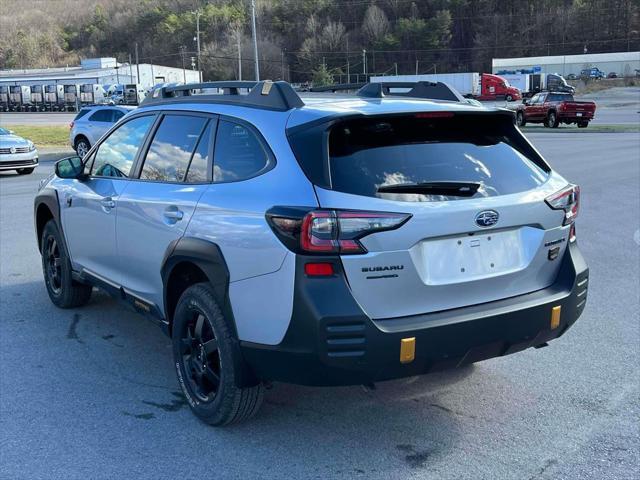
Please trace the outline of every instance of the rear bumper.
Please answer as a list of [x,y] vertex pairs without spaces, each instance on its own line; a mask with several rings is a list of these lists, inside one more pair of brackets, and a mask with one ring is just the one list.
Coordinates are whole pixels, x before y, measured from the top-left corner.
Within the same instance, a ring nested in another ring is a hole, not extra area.
[[595,114],[591,113],[585,113],[581,116],[577,116],[574,112],[570,114],[563,114],[559,115],[559,121],[567,123],[574,123],[593,120]]
[[[241,342],[242,354],[258,378],[307,385],[352,385],[412,376],[459,366],[541,345],[564,334],[583,312],[586,302],[588,283],[588,268],[577,246],[573,243],[566,251],[557,280],[552,286],[536,292],[490,303],[429,314],[385,320],[372,320],[365,315],[353,298],[341,272],[332,278],[304,278],[304,258],[298,258],[292,320],[284,339],[277,347]],[[415,337],[415,359],[409,363],[400,363],[400,340]],[[559,326],[551,328],[552,308],[560,306]]]

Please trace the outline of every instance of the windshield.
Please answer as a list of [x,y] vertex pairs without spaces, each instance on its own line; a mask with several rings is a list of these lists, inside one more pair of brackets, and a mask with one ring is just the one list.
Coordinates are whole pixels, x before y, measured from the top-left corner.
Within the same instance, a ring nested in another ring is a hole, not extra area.
[[514,146],[514,142],[499,124],[473,117],[423,118],[419,114],[414,116],[401,116],[373,119],[359,119],[338,123],[331,131],[329,138],[330,176],[333,190],[359,195],[402,201],[429,201],[458,200],[461,196],[406,193],[390,193],[393,189],[381,187],[438,182],[472,182],[480,185],[473,197],[489,197],[510,194],[530,190],[544,183],[548,177],[548,173]]
[[0,127],[0,135],[10,135],[10,132],[9,131],[5,129]]

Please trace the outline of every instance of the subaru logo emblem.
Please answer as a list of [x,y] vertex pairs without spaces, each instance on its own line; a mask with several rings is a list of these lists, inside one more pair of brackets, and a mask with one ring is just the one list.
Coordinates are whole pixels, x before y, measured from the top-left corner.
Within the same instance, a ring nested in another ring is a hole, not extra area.
[[17,151],[15,147],[10,147],[10,152],[11,154],[15,154],[16,152]]
[[481,212],[476,215],[475,220],[476,224],[481,227],[489,227],[494,225],[498,222],[499,216],[498,212],[491,210],[486,210]]

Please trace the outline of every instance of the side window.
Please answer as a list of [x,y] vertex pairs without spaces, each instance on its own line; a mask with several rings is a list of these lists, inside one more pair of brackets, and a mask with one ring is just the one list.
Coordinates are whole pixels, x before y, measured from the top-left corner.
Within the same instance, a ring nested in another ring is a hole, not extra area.
[[140,179],[159,181],[182,182],[184,178],[192,156],[199,138],[208,119],[203,117],[180,115],[166,115],[156,132],[145,159],[141,174]]
[[208,171],[209,149],[211,139],[212,129],[215,122],[209,122],[199,141],[196,149],[190,163],[185,181],[188,183],[205,183],[208,179]]
[[213,178],[214,182],[228,182],[246,179],[257,175],[271,166],[270,158],[262,144],[251,129],[235,122],[221,120],[219,123],[216,138],[214,157],[214,167]]
[[132,166],[138,151],[144,140],[145,136],[155,119],[155,115],[148,115],[133,119],[120,126],[110,134],[108,138],[101,143],[94,158],[91,173],[95,176],[118,177],[128,177],[131,171]]
[[112,110],[110,109],[100,109],[96,111],[88,118],[89,121],[100,122],[111,122],[112,120]]
[[538,103],[540,96],[541,95],[537,94],[533,96],[530,101],[530,104],[534,104]]

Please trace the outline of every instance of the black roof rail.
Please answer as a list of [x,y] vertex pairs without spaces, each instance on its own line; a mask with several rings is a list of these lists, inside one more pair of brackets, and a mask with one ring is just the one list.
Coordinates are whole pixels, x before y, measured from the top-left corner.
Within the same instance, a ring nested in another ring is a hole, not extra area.
[[338,91],[349,90],[359,90],[368,83],[360,82],[358,83],[349,83],[337,84],[315,87],[313,87],[308,91],[313,92],[332,92],[334,93]]
[[[155,90],[142,101],[141,106],[170,103],[206,103],[227,104],[279,111],[285,111],[305,105],[289,83],[281,81],[274,82],[267,80],[264,81],[224,81],[197,83],[162,87]],[[214,90],[212,89],[222,90],[222,94],[202,93],[203,90]],[[245,89],[247,93],[240,92]]]
[[[418,81],[416,82],[378,82],[365,84],[357,93],[358,96],[368,98],[383,98],[387,96],[398,96],[427,99],[461,102],[465,101],[461,94],[445,83],[441,82]],[[392,88],[411,88],[406,92],[392,92]]]

